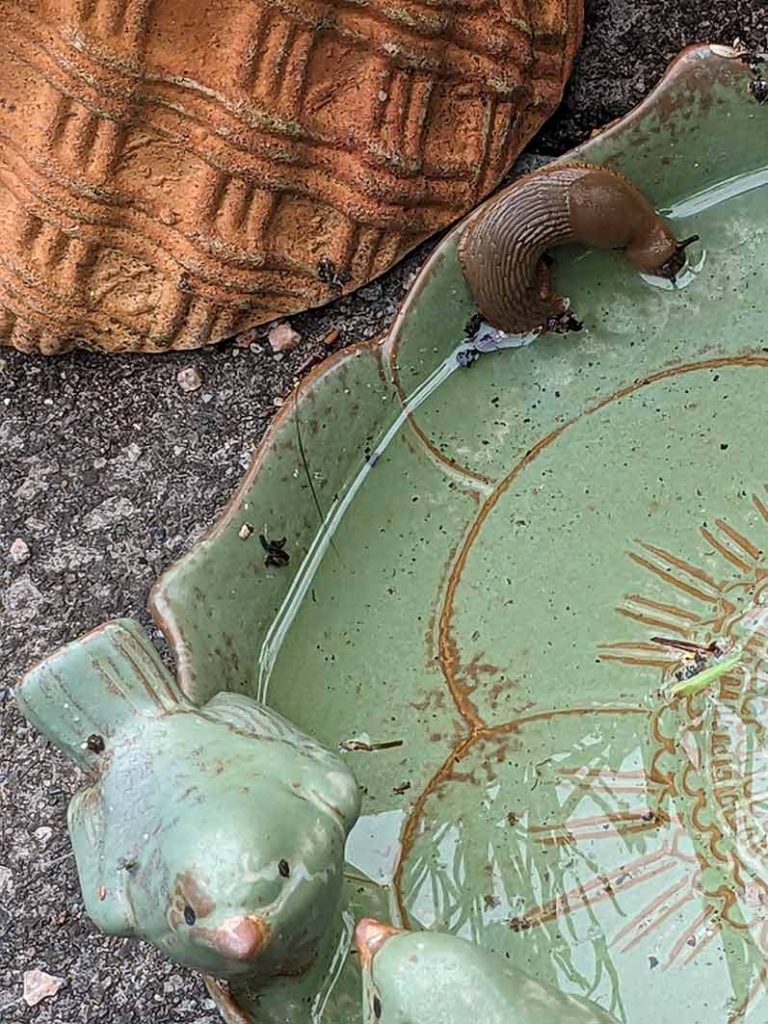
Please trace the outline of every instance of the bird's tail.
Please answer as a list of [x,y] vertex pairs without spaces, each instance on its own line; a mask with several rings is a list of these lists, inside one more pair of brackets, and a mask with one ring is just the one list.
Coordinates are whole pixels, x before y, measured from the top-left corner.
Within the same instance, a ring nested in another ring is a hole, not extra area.
[[142,627],[132,620],[125,619],[109,622],[82,638],[61,648],[29,672],[16,690],[15,697],[22,712],[38,730],[83,767],[95,765],[115,735],[135,718],[161,715],[173,710],[185,702],[176,682],[166,669]]

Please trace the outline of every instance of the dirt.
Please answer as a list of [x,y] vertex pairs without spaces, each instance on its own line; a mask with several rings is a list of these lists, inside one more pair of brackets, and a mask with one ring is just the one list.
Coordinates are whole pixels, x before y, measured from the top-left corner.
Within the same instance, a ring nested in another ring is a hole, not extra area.
[[[288,394],[297,378],[328,351],[322,340],[338,330],[333,348],[376,335],[389,325],[430,246],[426,246],[378,281],[333,306],[290,320],[303,339],[290,353],[274,355],[266,342],[267,327],[207,351],[159,357],[73,354],[45,361],[9,351],[0,353],[0,878],[0,1011],[4,1024],[102,1022],[113,1024],[213,1024],[219,1019],[199,980],[139,943],[99,935],[84,916],[66,833],[66,804],[78,782],[77,773],[19,718],[9,692],[31,661],[113,615],[131,615],[150,625],[144,608],[149,584],[214,521],[246,468],[280,398]],[[682,45],[707,39],[731,42],[736,35],[761,48],[768,38],[768,11],[756,0],[594,0],[589,4],[585,44],[563,106],[529,149],[529,159],[560,153],[641,100]],[[31,1009],[21,1000],[23,971],[38,968],[66,981],[58,994]],[[200,388],[184,392],[176,376],[190,366],[200,374]]]

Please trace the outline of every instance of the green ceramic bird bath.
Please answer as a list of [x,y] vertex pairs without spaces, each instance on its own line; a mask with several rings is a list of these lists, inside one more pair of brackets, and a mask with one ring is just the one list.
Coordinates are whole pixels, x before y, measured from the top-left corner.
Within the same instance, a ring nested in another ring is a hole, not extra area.
[[[461,369],[454,356],[475,309],[457,259],[458,229],[447,237],[421,274],[387,343],[346,349],[304,381],[277,418],[240,490],[214,530],[162,578],[152,594],[152,611],[172,646],[184,699],[201,706],[222,690],[257,699],[342,759],[362,787],[362,812],[347,842],[343,902],[329,917],[324,964],[285,1021],[360,1024],[361,988],[358,960],[347,953],[354,922],[368,916],[414,930],[435,928],[473,941],[568,995],[589,998],[622,1023],[719,1024],[766,1020],[768,980],[768,694],[768,447],[764,444],[768,356],[768,113],[750,88],[754,73],[739,57],[706,46],[685,52],[643,106],[577,151],[575,160],[617,168],[640,187],[680,235],[701,235],[675,288],[642,278],[615,254],[558,249],[553,279],[586,326],[579,334],[544,335],[529,346],[488,353]],[[229,984],[211,987],[229,1022],[273,1021],[253,982],[231,971]],[[280,827],[298,849],[300,827],[283,811]],[[706,686],[686,685],[694,662],[706,673]],[[342,830],[355,813],[349,805],[330,814]],[[381,1021],[407,1021],[383,1006]]]

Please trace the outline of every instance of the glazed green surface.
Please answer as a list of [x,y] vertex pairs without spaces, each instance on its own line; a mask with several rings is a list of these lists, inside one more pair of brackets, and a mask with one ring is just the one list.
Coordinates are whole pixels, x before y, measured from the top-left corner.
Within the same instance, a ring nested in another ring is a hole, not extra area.
[[[768,194],[761,185],[768,160],[767,113],[750,100],[744,69],[692,56],[683,77],[634,123],[589,145],[580,158],[610,162],[632,177],[671,218],[678,235],[702,234],[690,260],[698,271],[684,289],[669,292],[644,281],[610,253],[558,252],[554,281],[586,323],[585,332],[487,356],[444,381],[394,439],[360,487],[288,628],[267,681],[262,650],[249,634],[231,638],[252,688],[286,715],[330,748],[355,736],[403,746],[345,755],[364,788],[363,814],[347,845],[353,910],[413,926],[445,928],[503,955],[541,981],[594,1000],[620,1020],[722,1024],[728,1014],[761,1014],[764,958],[761,839],[744,821],[762,814],[760,778],[768,763],[753,703],[762,699],[758,627],[767,522],[762,510],[768,458],[760,441],[766,379],[765,301]],[[345,365],[360,377],[317,382],[312,390],[315,413],[355,400],[357,417],[335,435],[303,433],[304,449],[323,515],[348,485],[399,408],[386,384],[397,375],[404,396],[415,391],[456,346],[472,308],[450,237],[426,270],[378,373],[373,353]],[[275,620],[285,628],[289,573],[247,583],[231,559],[242,558],[235,521],[167,579],[158,596],[184,635],[188,604],[175,595],[214,564],[229,568],[232,595],[258,594],[252,614],[266,618],[262,640]],[[682,656],[651,641],[659,633],[706,644],[717,634],[749,648],[739,668],[717,680],[712,692],[668,704],[665,694]],[[350,960],[340,980],[318,999],[315,1020],[348,1024],[358,1019],[358,971]],[[293,489],[273,515],[303,555],[316,535],[296,516],[318,517],[311,494],[295,510]],[[281,486],[307,480],[294,444],[297,425],[287,417],[275,439],[274,465],[287,468]],[[246,500],[279,502],[280,489],[256,479]],[[205,676],[205,656],[189,667],[192,693]]]
[[[577,152],[576,159],[617,166],[668,213],[679,236],[701,234],[687,287],[669,292],[642,280],[614,255],[558,251],[554,280],[587,326],[582,333],[484,356],[469,369],[449,372],[367,470],[365,461],[413,393],[452,355],[473,308],[457,262],[455,232],[423,271],[389,345],[343,354],[297,391],[233,504],[216,529],[162,579],[153,596],[154,611],[176,649],[181,687],[195,705],[224,690],[260,698],[329,750],[348,743],[387,747],[343,755],[363,788],[362,815],[347,844],[346,906],[328,929],[337,945],[321,963],[322,982],[260,998],[257,984],[234,979],[234,994],[248,1020],[359,1024],[361,974],[344,946],[352,920],[365,916],[453,932],[501,955],[539,981],[594,1001],[621,1022],[720,1024],[763,1019],[768,927],[766,812],[765,555],[768,530],[768,452],[762,439],[768,365],[766,224],[768,220],[768,109],[753,102],[746,67],[700,50],[690,54],[640,113]],[[670,702],[668,693],[683,656],[654,637],[740,645],[742,660],[701,692]],[[257,533],[288,540],[289,568],[266,568]],[[357,493],[337,523],[332,513],[353,485]]]
[[[272,711],[241,695],[221,693],[199,709],[182,696],[138,625],[124,621],[111,623],[54,655],[26,677],[16,696],[24,713],[44,734],[87,769],[89,784],[75,795],[69,807],[69,827],[87,913],[104,932],[143,937],[178,962],[221,978],[247,974],[265,988],[276,974],[306,970],[320,950],[334,944],[345,838],[359,811],[358,787],[338,758],[317,745]],[[257,957],[228,949],[232,931],[251,918],[266,933]]]
[[554,1021],[566,1021],[570,1024],[616,1024],[615,1020],[595,1005],[564,994],[559,990],[534,980],[506,961],[473,944],[451,935],[433,933],[402,933],[389,938],[374,957],[370,969],[366,971],[363,1013],[365,1024],[414,1024],[428,1021],[432,1024],[463,1024],[470,1020],[490,1024],[550,1024]]

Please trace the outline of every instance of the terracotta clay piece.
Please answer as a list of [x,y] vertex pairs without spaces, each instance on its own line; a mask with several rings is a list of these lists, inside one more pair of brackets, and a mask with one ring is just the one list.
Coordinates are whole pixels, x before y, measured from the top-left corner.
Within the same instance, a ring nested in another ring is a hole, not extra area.
[[379,274],[427,236],[455,220],[493,189],[519,151],[559,101],[582,30],[582,0],[492,0],[487,4],[372,0],[364,6],[344,0],[286,5],[275,0],[191,0],[0,0],[0,342],[31,352],[54,353],[79,344],[110,351],[192,348],[219,340],[251,325],[323,303]]

